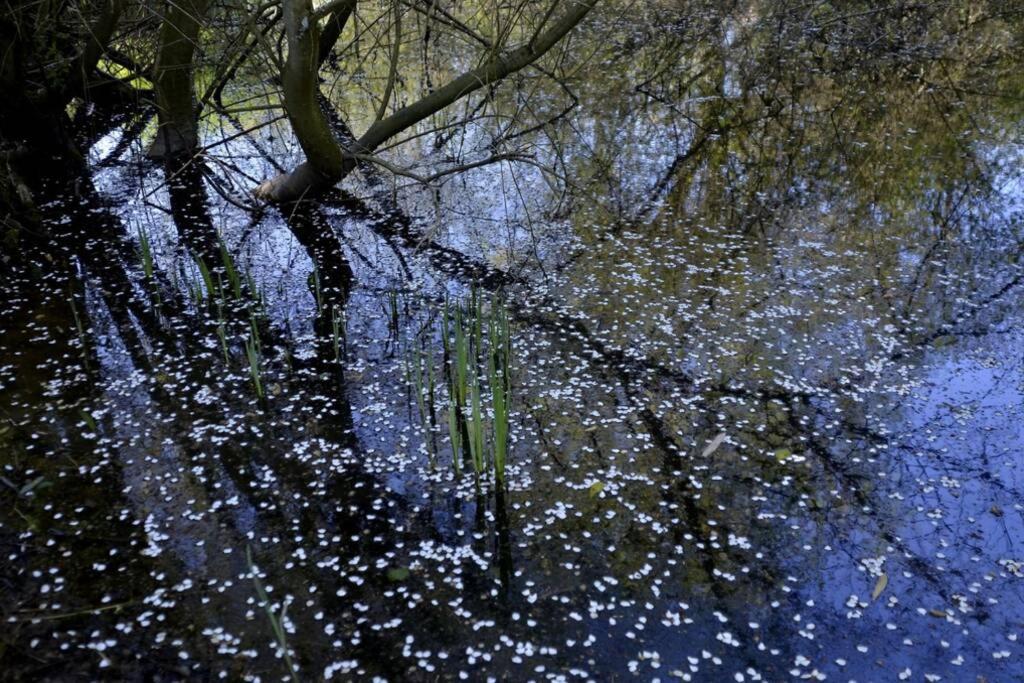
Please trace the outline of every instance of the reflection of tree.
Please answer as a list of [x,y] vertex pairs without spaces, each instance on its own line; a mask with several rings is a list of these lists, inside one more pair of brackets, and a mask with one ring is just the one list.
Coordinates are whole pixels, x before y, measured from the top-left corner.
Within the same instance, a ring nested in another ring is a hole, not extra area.
[[[900,32],[919,31],[919,50],[857,24],[857,17],[780,17],[773,4],[754,4],[741,26],[716,15],[697,31],[707,43],[686,53],[684,79],[669,58],[688,48],[687,27],[673,24],[668,39],[638,56],[644,88],[605,104],[606,119],[569,121],[557,113],[544,127],[563,164],[584,146],[593,152],[574,169],[608,200],[600,210],[614,218],[615,230],[593,240],[565,274],[564,288],[512,304],[514,317],[529,339],[551,341],[538,355],[556,361],[536,372],[567,383],[583,372],[589,381],[583,404],[551,406],[524,390],[543,442],[564,474],[623,461],[611,449],[629,443],[630,459],[655,485],[624,490],[618,502],[582,493],[572,499],[589,513],[622,501],[634,517],[600,528],[617,551],[606,555],[598,541],[565,590],[583,601],[588,579],[616,576],[625,595],[645,595],[649,585],[629,577],[646,558],[669,576],[664,600],[698,594],[734,622],[761,609],[769,626],[789,634],[785,609],[773,615],[765,606],[787,578],[817,560],[792,551],[804,533],[839,539],[850,528],[894,551],[946,603],[952,591],[923,552],[901,537],[901,505],[885,499],[889,484],[875,477],[883,456],[857,460],[866,450],[895,443],[854,389],[870,380],[868,360],[905,364],[940,337],[986,333],[986,314],[1004,305],[1021,281],[1018,271],[996,279],[965,304],[943,273],[1005,267],[1004,255],[984,256],[981,239],[998,246],[1003,237],[983,231],[998,211],[991,149],[962,143],[963,131],[991,131],[1011,113],[983,110],[971,91],[1015,85],[982,39],[999,33],[998,25],[968,25],[949,45],[935,39],[945,15],[912,15]],[[343,193],[282,208],[281,215],[319,274],[314,353],[276,374],[275,398],[257,406],[231,365],[219,358],[208,312],[190,310],[159,271],[160,306],[142,292],[133,241],[84,173],[79,207],[58,206],[88,238],[68,241],[67,259],[83,264],[85,277],[69,276],[76,307],[128,349],[132,366],[150,380],[138,405],[124,406],[126,420],[144,410],[169,419],[146,436],[174,443],[162,454],[181,475],[175,490],[206,504],[238,491],[239,510],[214,514],[182,530],[182,540],[217,539],[219,547],[239,549],[256,538],[255,561],[278,591],[308,601],[297,617],[298,661],[316,664],[334,645],[312,614],[322,609],[364,636],[352,651],[392,678],[407,675],[392,635],[369,632],[365,624],[394,616],[380,596],[397,588],[379,568],[404,561],[399,544],[445,539],[468,526],[478,534],[470,543],[481,557],[492,548],[497,579],[470,566],[463,583],[474,609],[499,584],[498,602],[480,610],[512,619],[523,576],[554,576],[560,550],[520,534],[519,492],[469,502],[433,490],[425,510],[389,490],[357,438],[346,378],[329,342],[334,316],[347,308],[356,283],[334,210],[368,226],[394,249],[418,252],[431,270],[489,290],[529,289],[529,282],[440,242],[392,203],[386,211]],[[179,244],[208,263],[224,268],[205,184],[213,175],[198,160],[167,169],[167,187]],[[677,145],[638,191],[625,178],[649,150],[622,144],[629,124],[636,139],[668,126]],[[213,602],[224,622],[256,638],[268,635],[238,608],[251,594],[241,586]],[[457,642],[469,631],[442,606],[418,616],[437,642]],[[347,580],[339,565],[355,558],[373,568],[347,595],[308,592]],[[100,386],[104,358],[87,342],[88,382]],[[549,527],[572,541],[592,523],[570,518]],[[243,575],[240,553],[206,569],[210,575]],[[581,410],[624,419],[591,432]],[[759,517],[761,512],[808,522],[800,533]],[[697,453],[723,430],[731,441],[706,458]],[[659,537],[643,520],[667,517],[678,520]],[[113,504],[145,517],[138,501],[116,498]],[[755,561],[732,537],[750,539],[761,554]],[[152,562],[175,577],[177,557]],[[593,216],[581,210],[577,230],[589,233]],[[415,575],[401,589],[434,590]],[[193,402],[197,387],[211,390],[210,404]],[[595,95],[574,82],[582,103]],[[82,489],[104,501],[102,486]],[[800,313],[766,318],[781,307]],[[791,455],[807,456],[800,466],[785,461]],[[126,435],[105,423],[104,435]],[[126,446],[123,460],[141,454]],[[955,567],[947,576],[967,580]]]

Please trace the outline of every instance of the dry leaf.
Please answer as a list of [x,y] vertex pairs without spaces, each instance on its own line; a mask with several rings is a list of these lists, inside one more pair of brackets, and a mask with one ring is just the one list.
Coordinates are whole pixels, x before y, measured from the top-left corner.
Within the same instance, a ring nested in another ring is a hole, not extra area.
[[875,585],[874,589],[872,593],[872,600],[877,600],[878,598],[885,589],[888,581],[886,573],[882,573],[879,577]]

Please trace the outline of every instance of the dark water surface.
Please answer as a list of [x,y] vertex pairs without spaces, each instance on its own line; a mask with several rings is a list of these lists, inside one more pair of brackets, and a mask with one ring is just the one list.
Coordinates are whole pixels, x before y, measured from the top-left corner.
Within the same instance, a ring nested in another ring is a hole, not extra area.
[[[197,680],[372,679],[1024,681],[1024,222],[1024,19],[1012,2],[996,8],[964,2],[882,19],[867,14],[844,20],[780,3],[682,14],[678,25],[650,24],[616,4],[604,10],[575,45],[591,61],[556,84],[527,80],[496,93],[485,117],[456,136],[423,136],[387,153],[425,175],[512,146],[538,164],[507,161],[448,178],[436,193],[411,182],[354,178],[335,197],[296,209],[250,211],[247,190],[300,153],[283,127],[220,142],[254,121],[206,115],[207,158],[175,173],[144,160],[145,111],[102,115],[80,133],[90,151],[88,173],[54,171],[44,209],[49,245],[22,261],[8,260],[0,287],[0,604],[3,677],[30,679]],[[506,490],[452,470],[441,303],[475,297],[508,311],[511,331],[511,439]],[[412,358],[435,376],[435,408],[421,420]],[[528,110],[538,129],[503,141],[505,113]],[[261,399],[250,373],[250,353],[258,357]],[[210,297],[199,259],[219,293]]]

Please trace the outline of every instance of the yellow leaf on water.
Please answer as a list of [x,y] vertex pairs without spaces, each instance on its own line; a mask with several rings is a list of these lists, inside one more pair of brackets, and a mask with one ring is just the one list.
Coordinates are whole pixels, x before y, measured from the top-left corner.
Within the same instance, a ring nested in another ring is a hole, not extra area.
[[872,600],[877,600],[878,598],[885,589],[888,581],[886,573],[882,573],[879,577],[875,585],[874,589],[872,593]]
[[600,494],[603,490],[605,486],[604,482],[596,482],[587,489],[592,497],[595,497]]
[[791,449],[785,448],[779,448],[773,453],[777,461],[782,462],[786,460],[792,453]]

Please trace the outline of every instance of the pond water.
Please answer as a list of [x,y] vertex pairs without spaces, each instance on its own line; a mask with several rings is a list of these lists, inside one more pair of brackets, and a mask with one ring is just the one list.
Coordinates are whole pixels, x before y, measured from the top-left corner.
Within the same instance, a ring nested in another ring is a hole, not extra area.
[[[90,154],[87,174],[56,171],[42,208],[50,246],[23,260],[5,259],[0,298],[0,531],[4,675],[22,679],[235,680],[810,680],[1015,681],[1024,679],[1024,239],[1022,27],[1020,11],[975,15],[969,2],[888,23],[866,15],[836,23],[777,3],[736,17],[707,10],[671,27],[646,23],[613,3],[579,37],[580,66],[557,85],[528,78],[486,100],[486,116],[456,135],[414,138],[388,153],[424,175],[506,148],[505,114],[528,110],[540,125],[513,141],[528,160],[480,166],[430,189],[365,173],[325,200],[291,209],[252,208],[245,191],[300,157],[286,127],[236,135],[253,121],[206,115],[206,158],[174,172],[144,160],[148,113],[136,110],[95,117],[80,133]],[[475,477],[468,443],[454,463],[448,413],[458,386],[469,389],[455,435],[470,441],[478,423],[485,473]],[[508,444],[504,483],[495,482],[495,384],[507,387]],[[456,386],[460,335],[480,394],[476,421],[471,380]],[[488,367],[507,338],[506,381]]]

